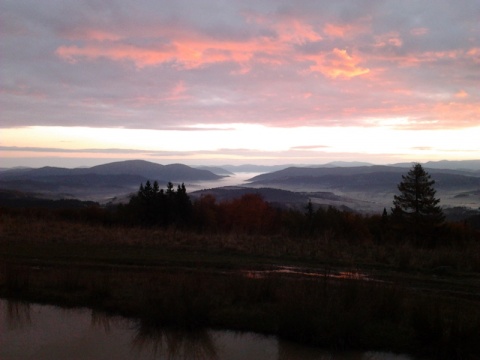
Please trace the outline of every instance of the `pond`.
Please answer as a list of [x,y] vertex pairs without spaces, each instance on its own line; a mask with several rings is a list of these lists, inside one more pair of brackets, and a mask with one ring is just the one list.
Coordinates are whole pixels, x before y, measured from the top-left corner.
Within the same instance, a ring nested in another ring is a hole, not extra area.
[[386,353],[368,352],[364,353],[352,352],[334,353],[281,341],[272,336],[265,336],[252,333],[239,333],[231,331],[209,330],[190,332],[147,327],[138,321],[121,317],[111,316],[88,309],[66,309],[53,306],[27,303],[0,299],[0,360],[21,359],[70,359],[86,359],[90,360],[105,359],[156,359],[183,360],[187,359],[242,360],[263,360],[267,359],[284,360],[367,360],[411,360],[411,357]]

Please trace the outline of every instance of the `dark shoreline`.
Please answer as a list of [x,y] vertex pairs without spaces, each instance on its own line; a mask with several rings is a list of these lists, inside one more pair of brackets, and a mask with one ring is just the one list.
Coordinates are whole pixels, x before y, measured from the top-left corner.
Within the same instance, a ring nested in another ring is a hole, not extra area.
[[[480,353],[480,278],[475,262],[478,256],[476,242],[464,247],[420,249],[403,245],[396,246],[334,242],[328,238],[302,239],[235,234],[197,234],[171,229],[106,227],[58,220],[2,216],[0,224],[0,297],[67,307],[84,307],[137,319],[147,326],[183,329],[226,329],[270,334],[299,343],[338,350],[358,350],[387,351],[435,359],[476,359]],[[350,278],[334,277],[344,271],[358,274]]]
[[213,328],[263,333],[304,344],[338,350],[365,350],[388,351],[432,358],[457,359],[475,358],[479,352],[478,344],[480,313],[477,299],[458,298],[442,291],[424,292],[391,282],[368,281],[360,279],[344,279],[272,273],[261,277],[252,277],[236,270],[143,266],[105,266],[52,264],[48,265],[30,265],[2,261],[0,297],[68,307],[84,307],[137,319],[147,326],[194,330]]

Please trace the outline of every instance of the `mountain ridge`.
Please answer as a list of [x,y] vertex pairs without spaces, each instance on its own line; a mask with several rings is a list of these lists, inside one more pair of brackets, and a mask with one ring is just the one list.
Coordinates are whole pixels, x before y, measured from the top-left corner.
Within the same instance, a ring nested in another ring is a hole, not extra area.
[[217,175],[207,170],[197,169],[181,164],[162,165],[142,160],[128,160],[99,165],[88,168],[76,168],[72,169],[46,166],[40,168],[13,170],[0,172],[0,189],[5,189],[32,192],[41,192],[56,198],[60,197],[71,198],[96,199],[100,197],[110,197],[130,193],[147,180],[159,182],[161,187],[169,182],[206,181],[220,180],[223,176]]
[[163,165],[143,160],[127,160],[125,161],[113,162],[86,168],[75,168],[73,169],[47,166],[39,168],[23,169],[17,170],[13,169],[6,171],[0,173],[0,180],[20,178],[21,179],[29,178],[28,179],[44,177],[61,176],[92,175],[137,175],[152,180],[175,181],[208,180],[214,180],[219,179],[223,176],[216,175],[207,170],[201,169],[197,169],[181,164],[175,164]]
[[[136,191],[141,183],[157,180],[161,188],[170,181],[176,184],[183,182],[189,187],[195,185],[208,186],[221,187],[225,182],[215,182],[228,176],[228,171],[219,167],[209,167],[218,174],[215,174],[206,167],[192,167],[182,164],[163,165],[143,160],[129,160],[109,163],[86,168],[76,168],[72,169],[48,166],[37,168],[20,168],[0,171],[0,189],[7,189],[39,193],[52,198],[75,198],[107,202],[114,197],[128,199],[128,195]],[[243,186],[251,188],[268,188],[321,195],[303,195],[298,199],[304,202],[305,196],[310,197],[318,204],[330,204],[336,206],[342,202],[351,207],[368,211],[389,206],[391,199],[397,191],[396,187],[408,170],[407,166],[389,165],[373,165],[358,163],[352,166],[342,163],[337,166],[333,163],[323,165],[278,167],[279,170],[251,177]],[[468,164],[476,165],[476,161],[466,163],[460,161],[450,165],[461,169],[437,169],[443,162],[434,163],[432,168],[425,168],[436,182],[435,186],[442,198],[442,203],[450,206],[465,205],[471,208],[478,208],[480,204],[480,172],[464,166]],[[270,199],[278,198],[281,202],[294,197],[289,193],[264,189],[262,193]],[[227,197],[226,191],[237,195],[247,190],[225,188],[216,194]],[[266,170],[276,168],[270,166],[253,168],[249,165],[237,167],[239,174],[246,169]],[[237,180],[234,174],[230,176],[229,184]],[[291,203],[299,201],[287,200]]]

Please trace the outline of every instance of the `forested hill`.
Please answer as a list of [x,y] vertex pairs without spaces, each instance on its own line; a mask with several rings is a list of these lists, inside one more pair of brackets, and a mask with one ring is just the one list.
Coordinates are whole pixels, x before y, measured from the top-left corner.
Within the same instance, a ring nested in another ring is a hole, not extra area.
[[[339,167],[290,167],[282,170],[253,177],[249,181],[254,185],[287,187],[298,186],[315,186],[319,188],[338,189],[353,191],[396,191],[396,186],[405,172],[405,168],[394,166],[375,166]],[[451,190],[474,189],[480,187],[480,177],[478,172],[463,170],[439,169],[426,169],[435,180],[437,188],[443,190]]]
[[162,184],[166,184],[170,181],[175,182],[208,181],[223,178],[207,170],[197,169],[181,164],[162,165],[142,160],[130,160],[105,164],[87,168],[79,168],[73,169],[54,167],[45,167],[33,169],[8,169],[0,172],[0,189],[16,190],[30,192],[57,194],[60,197],[80,197],[85,198],[98,196],[98,194],[117,195],[137,189],[139,185],[147,180],[155,180]]
[[77,168],[73,169],[54,167],[45,167],[34,169],[13,169],[0,172],[0,180],[23,179],[34,179],[44,177],[65,176],[88,175],[134,175],[149,179],[154,179],[166,181],[181,181],[204,180],[215,180],[222,177],[214,174],[210,171],[201,169],[197,169],[181,164],[177,164],[163,165],[142,160],[129,160],[127,161],[114,162],[87,168]]

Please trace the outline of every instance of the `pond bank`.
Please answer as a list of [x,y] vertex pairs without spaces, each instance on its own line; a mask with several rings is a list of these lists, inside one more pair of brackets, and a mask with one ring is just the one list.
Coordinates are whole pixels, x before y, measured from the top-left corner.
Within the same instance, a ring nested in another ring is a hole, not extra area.
[[193,330],[208,329],[230,329],[268,334],[299,343],[336,349],[380,350],[423,355],[428,358],[461,359],[478,358],[480,353],[480,281],[478,244],[469,242],[468,247],[457,245],[435,249],[419,249],[407,244],[380,244],[333,241],[331,237],[309,238],[273,237],[231,233],[227,234],[190,233],[169,229],[98,226],[47,218],[0,216],[0,297],[70,307],[82,306],[116,315],[139,319],[150,326]]
[[266,336],[253,333],[236,332],[225,330],[204,329],[191,331],[146,326],[137,320],[114,316],[84,308],[66,309],[53,306],[4,300],[0,299],[0,357],[5,360],[34,358],[38,360],[49,359],[71,359],[74,353],[76,358],[89,360],[108,359],[124,360],[133,358],[137,360],[150,359],[168,359],[172,360],[189,359],[224,360],[306,360],[336,359],[340,360],[363,359],[390,360],[414,360],[411,357],[389,353],[328,351],[280,340],[273,336]]
[[300,271],[262,271],[260,277],[258,268],[252,268],[257,276],[251,276],[252,272],[204,267],[152,266],[65,264],[58,262],[38,264],[2,261],[0,272],[0,295],[13,299],[33,301],[69,307],[83,306],[100,311],[140,319],[144,325],[194,331],[209,328],[257,332],[304,344],[338,350],[373,350],[415,354],[428,357],[450,359],[468,358],[480,354],[480,346],[477,341],[480,336],[480,311],[477,301],[453,297],[443,292],[424,292],[391,282],[366,280],[359,277],[309,276]]

